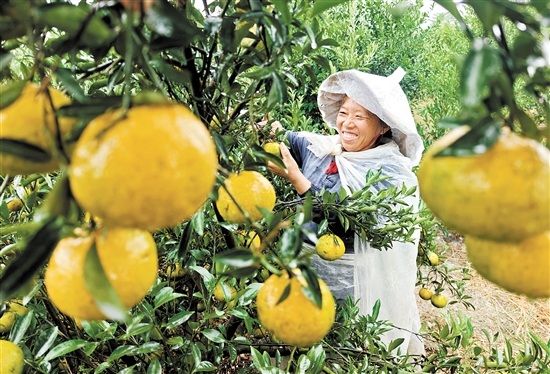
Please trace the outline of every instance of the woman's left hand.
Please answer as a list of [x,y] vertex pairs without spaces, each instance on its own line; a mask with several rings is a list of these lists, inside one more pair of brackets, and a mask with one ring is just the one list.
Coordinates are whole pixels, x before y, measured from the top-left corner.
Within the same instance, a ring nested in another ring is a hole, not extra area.
[[302,173],[296,161],[292,156],[287,146],[282,142],[280,146],[281,156],[282,160],[287,170],[281,168],[277,165],[271,162],[268,162],[268,170],[275,174],[288,180],[296,189],[299,194],[306,192],[311,187],[311,183]]

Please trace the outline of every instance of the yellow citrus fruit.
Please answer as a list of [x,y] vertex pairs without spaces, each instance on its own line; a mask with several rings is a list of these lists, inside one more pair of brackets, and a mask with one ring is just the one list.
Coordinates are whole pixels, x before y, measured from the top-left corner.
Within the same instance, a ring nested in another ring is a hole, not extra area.
[[24,205],[21,199],[17,198],[14,199],[7,203],[8,210],[11,212],[13,212],[20,211],[23,207]]
[[[13,175],[39,173],[48,173],[59,169],[59,165],[56,150],[58,140],[64,140],[76,122],[74,118],[58,117],[59,131],[56,123],[54,113],[45,90],[40,89],[39,85],[27,84],[18,98],[10,105],[0,110],[0,139],[26,143],[35,148],[36,152],[44,156],[44,162],[26,159],[0,151],[0,175],[8,174]],[[60,91],[50,87],[48,90],[55,109],[70,103],[70,99]],[[65,141],[61,146],[65,147],[66,153],[71,153],[66,149],[67,145]]]
[[434,294],[432,290],[422,287],[419,291],[419,295],[422,299],[426,300],[430,300],[431,298]]
[[256,232],[252,231],[248,233],[242,232],[244,231],[239,231],[237,234],[242,246],[250,248],[253,251],[260,253],[261,241],[260,237]]
[[[322,279],[318,279],[322,297],[322,307],[320,308],[309,299],[302,290],[307,284],[299,269],[294,269],[292,278],[286,271],[281,276],[273,274],[266,280],[257,295],[257,310],[259,319],[264,327],[282,341],[288,344],[300,347],[312,346],[324,338],[334,323],[335,315],[335,305],[333,296],[327,286]],[[279,303],[281,297],[290,284],[290,291],[287,298]]]
[[91,246],[95,243],[100,261],[107,277],[124,306],[130,308],[140,302],[153,284],[157,276],[158,264],[156,245],[153,238],[149,232],[135,229],[112,228],[94,231],[89,237],[70,237],[62,239],[55,248],[48,264],[45,275],[45,283],[47,292],[51,300],[58,309],[66,315],[84,320],[97,320],[106,319],[105,315],[99,310],[92,295],[87,289],[84,277],[84,270],[85,260]]
[[424,156],[417,174],[419,180],[421,196],[433,213],[447,226],[465,235],[469,235],[489,240],[518,242],[528,237],[542,233],[550,228],[550,215],[548,211],[550,204],[550,151],[539,143],[514,133],[503,131],[495,145],[482,155],[462,157],[434,157],[435,154],[452,143],[462,135],[469,131],[469,126],[464,126],[453,130],[434,143]]
[[7,308],[1,316],[0,319],[0,333],[4,333],[9,332],[15,323],[16,315],[20,316],[28,312],[28,308],[22,305],[22,300],[13,300],[8,303]]
[[543,233],[527,239],[518,244],[488,241],[470,236],[465,236],[465,241],[468,257],[473,267],[485,278],[503,288],[511,292],[522,294],[536,298],[550,297],[550,231]]
[[121,111],[108,112],[94,119],[86,128],[77,143],[71,164],[69,177],[72,191],[77,202],[94,216],[99,216],[105,226],[130,227],[153,231],[162,228],[174,226],[193,215],[207,199],[214,185],[217,169],[217,157],[214,143],[202,122],[188,109],[181,105],[145,105],[131,108],[123,119]]
[[442,308],[446,306],[447,304],[447,299],[444,295],[440,294],[433,294],[431,297],[431,301],[432,305],[438,308]]
[[5,340],[0,340],[0,373],[5,374],[19,374],[23,373],[24,363],[24,355],[22,349],[17,345],[9,341]]
[[187,268],[182,268],[180,264],[176,263],[173,268],[170,266],[167,267],[166,274],[168,276],[171,278],[181,278],[190,272]]
[[227,287],[229,297],[229,301],[233,300],[236,296],[237,295],[237,291],[235,287],[230,286],[224,283],[222,287],[222,283],[218,283],[220,284],[217,284],[214,290],[214,296],[216,300],[221,301],[226,301],[225,295],[223,290],[224,286]]
[[233,197],[243,210],[247,212],[252,221],[262,220],[263,216],[258,207],[266,209],[270,211],[274,208],[276,199],[275,191],[273,186],[268,179],[261,174],[255,171],[243,171],[238,174],[231,174],[225,181],[225,186],[218,189],[218,199],[216,202],[216,206],[219,212],[225,221],[235,223],[246,223],[246,218],[232,198]]
[[437,253],[433,252],[430,251],[428,254],[428,259],[431,265],[437,265],[439,262],[439,255],[438,257]]
[[267,142],[263,147],[263,148],[266,152],[274,155],[280,157],[281,155],[280,149],[280,145],[279,143],[271,142]]
[[344,255],[345,251],[345,246],[341,238],[336,235],[332,234],[325,234],[319,238],[317,243],[315,247],[318,255],[322,258],[326,260],[332,261],[340,258]]

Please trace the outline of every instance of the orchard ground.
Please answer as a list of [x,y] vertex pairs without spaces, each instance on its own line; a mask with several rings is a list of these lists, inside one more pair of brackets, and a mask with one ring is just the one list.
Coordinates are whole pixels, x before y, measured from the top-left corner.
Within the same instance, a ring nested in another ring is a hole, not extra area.
[[[550,300],[546,299],[533,300],[504,290],[480,276],[471,266],[466,255],[466,250],[462,236],[450,233],[446,235],[440,234],[438,238],[442,247],[448,248],[442,257],[448,267],[470,268],[471,279],[465,282],[465,294],[472,297],[468,300],[476,309],[466,308],[460,303],[449,305],[443,309],[434,308],[429,301],[422,300],[418,295],[417,300],[422,322],[429,330],[437,321],[444,322],[447,314],[451,314],[455,319],[459,313],[469,318],[474,328],[474,333],[473,337],[478,345],[490,351],[490,347],[505,347],[505,339],[509,339],[515,348],[520,349],[523,345],[522,341],[529,341],[529,331],[533,332],[544,341],[550,341]],[[491,338],[498,332],[499,336],[495,343],[489,342],[482,331],[483,329],[487,330]],[[435,347],[426,340],[426,346],[429,351]],[[452,296],[447,293],[449,301],[453,300]],[[421,288],[417,286],[417,292]]]

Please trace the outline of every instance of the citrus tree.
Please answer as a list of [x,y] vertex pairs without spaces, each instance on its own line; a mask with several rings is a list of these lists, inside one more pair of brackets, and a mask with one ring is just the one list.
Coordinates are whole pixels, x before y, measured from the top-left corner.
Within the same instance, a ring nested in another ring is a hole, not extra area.
[[[296,200],[289,186],[266,172],[267,160],[281,164],[276,151],[262,148],[269,141],[284,141],[284,134],[267,135],[253,125],[279,110],[298,124],[300,111],[284,111],[304,86],[315,87],[335,66],[339,41],[327,36],[325,16],[346,1],[267,1],[261,0],[179,1],[35,1],[3,1],[0,5],[2,45],[0,63],[3,78],[1,101],[1,256],[3,267],[0,282],[2,351],[2,372],[150,372],[363,372],[434,371],[440,368],[477,372],[501,367],[515,370],[548,365],[550,347],[535,336],[522,352],[483,352],[472,339],[471,325],[455,319],[425,338],[434,339],[441,351],[428,356],[408,357],[396,354],[400,341],[384,346],[379,336],[393,326],[378,318],[378,304],[369,316],[360,316],[353,300],[336,306],[324,283],[309,266],[310,253],[302,251],[303,236],[331,238],[330,222],[325,218],[316,234],[302,228],[316,210],[328,217],[335,214],[345,228],[351,227],[378,247],[386,248],[392,240],[408,240],[420,225],[423,232],[418,264],[433,270],[430,277],[419,278],[436,307],[447,304],[440,293],[448,287],[458,302],[468,303],[459,281],[453,280],[441,264],[433,237],[436,223],[426,208],[419,213],[401,201],[415,191],[396,187],[375,195],[369,187],[381,181],[380,173],[372,171],[363,190]],[[497,37],[497,43],[474,39],[463,70],[461,92],[470,116],[453,121],[471,123],[472,135],[447,150],[478,149],[477,144],[493,145],[498,122],[485,123],[497,112],[512,126],[516,117],[523,132],[540,140],[546,130],[533,127],[527,108],[520,108],[506,87],[521,75],[527,89],[544,98],[544,68],[537,68],[529,81],[528,56],[542,54],[543,30],[534,14],[545,16],[545,8],[490,1],[491,8],[474,7],[487,32],[504,17],[528,25],[528,36],[514,30],[515,38],[528,41],[531,48],[510,51]],[[339,246],[336,238],[318,248],[333,259]],[[467,31],[469,27],[452,4],[442,1]],[[494,61],[520,69],[514,75],[492,66]],[[465,360],[457,352],[462,346],[471,348]],[[387,217],[385,226],[376,225],[379,216]],[[396,17],[407,11],[396,7]]]

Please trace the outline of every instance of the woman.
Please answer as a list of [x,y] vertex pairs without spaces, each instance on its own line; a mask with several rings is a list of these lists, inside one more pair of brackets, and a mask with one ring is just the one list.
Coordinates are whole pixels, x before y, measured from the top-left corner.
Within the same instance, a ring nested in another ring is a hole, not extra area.
[[[423,149],[423,143],[417,131],[407,99],[399,84],[405,72],[399,67],[391,76],[384,77],[353,70],[344,71],[333,74],[322,83],[318,95],[319,108],[325,122],[338,131],[338,135],[327,136],[303,132],[289,132],[288,137],[291,150],[281,143],[281,155],[286,171],[269,162],[269,170],[286,179],[293,185],[300,196],[325,190],[336,193],[342,187],[348,191],[356,191],[364,187],[366,172],[382,170],[382,174],[390,177],[386,182],[400,187],[404,182],[408,187],[417,186],[417,179],[411,168],[419,164]],[[350,293],[358,301],[361,315],[370,314],[377,299],[381,303],[379,317],[392,323],[397,327],[382,336],[382,340],[387,344],[392,340],[403,338],[405,342],[398,348],[412,355],[424,353],[423,343],[415,333],[419,331],[420,321],[415,295],[417,245],[419,236],[415,236],[415,243],[393,242],[390,250],[379,250],[362,241],[358,235],[332,231],[343,238],[346,244],[346,255],[340,260],[329,262],[313,258],[312,265],[329,286],[337,299],[342,299]],[[419,201],[418,194],[409,197],[407,203],[417,208]],[[272,130],[282,129],[280,122],[273,122]],[[310,228],[314,233],[316,223],[312,222]]]

